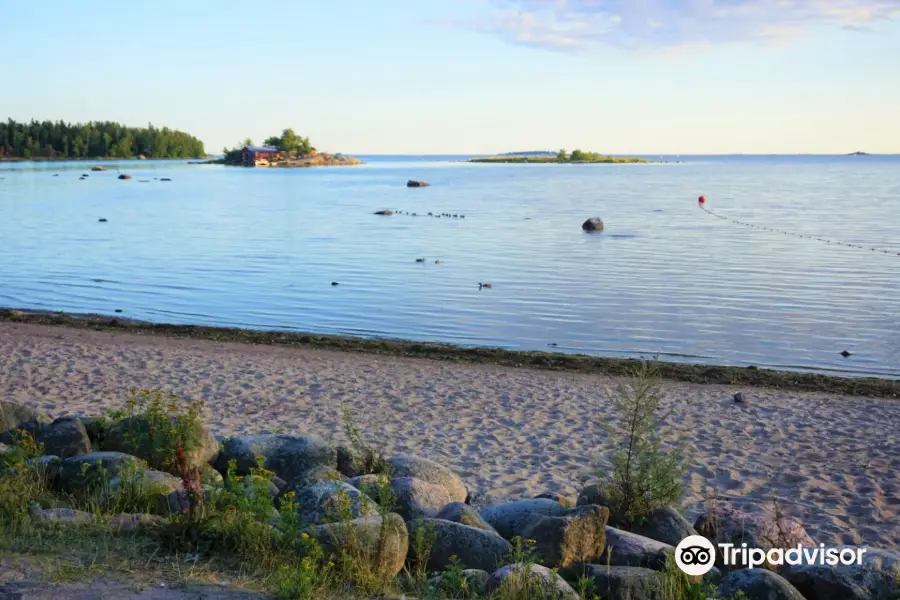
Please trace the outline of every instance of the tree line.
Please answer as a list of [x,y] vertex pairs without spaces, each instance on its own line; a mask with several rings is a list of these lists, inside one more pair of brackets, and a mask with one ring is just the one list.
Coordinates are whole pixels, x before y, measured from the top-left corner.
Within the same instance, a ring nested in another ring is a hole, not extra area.
[[203,142],[184,132],[164,127],[160,129],[150,124],[145,128],[130,127],[114,122],[93,122],[72,124],[61,121],[44,121],[18,122],[11,119],[0,123],[0,158],[84,159],[89,158],[133,158],[140,157],[166,159],[206,157]]

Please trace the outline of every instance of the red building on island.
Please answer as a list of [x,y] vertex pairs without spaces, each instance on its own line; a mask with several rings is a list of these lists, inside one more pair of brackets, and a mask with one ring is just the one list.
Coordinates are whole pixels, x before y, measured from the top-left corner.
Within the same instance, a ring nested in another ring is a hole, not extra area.
[[241,152],[241,159],[243,166],[249,167],[260,166],[268,166],[271,162],[276,161],[280,158],[280,152],[278,148],[273,146],[245,146]]

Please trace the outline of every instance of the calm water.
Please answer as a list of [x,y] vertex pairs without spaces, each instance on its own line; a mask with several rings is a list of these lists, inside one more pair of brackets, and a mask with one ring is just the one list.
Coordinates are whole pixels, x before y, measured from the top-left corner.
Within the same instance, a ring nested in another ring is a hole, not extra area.
[[[611,356],[661,355],[678,361],[768,366],[900,377],[900,157],[681,157],[682,163],[641,165],[483,165],[448,162],[450,157],[369,157],[362,167],[302,170],[239,169],[161,161],[119,163],[134,180],[117,181],[116,166],[79,181],[92,164],[0,163],[0,306],[114,314],[151,321],[195,323],[441,341],[512,348],[580,352]],[[711,217],[697,208],[698,194],[706,194],[708,208],[741,221],[893,251],[888,255],[751,229]],[[600,216],[607,225],[603,235],[583,234],[579,225],[588,216]],[[371,212],[388,208],[421,215],[380,217]],[[407,190],[407,178],[427,179],[433,187]],[[466,219],[428,218],[427,212],[465,213]],[[491,282],[494,288],[478,291],[478,282]]]

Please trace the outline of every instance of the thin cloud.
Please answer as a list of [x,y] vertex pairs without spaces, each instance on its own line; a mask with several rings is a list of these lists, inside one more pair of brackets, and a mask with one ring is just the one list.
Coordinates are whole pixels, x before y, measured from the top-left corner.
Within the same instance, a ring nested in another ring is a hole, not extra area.
[[705,45],[742,41],[772,43],[802,35],[809,27],[826,25],[853,31],[870,31],[873,24],[891,20],[900,15],[900,0],[489,0],[493,17],[467,26],[497,36],[510,42],[561,51],[579,51],[602,45],[639,49]]

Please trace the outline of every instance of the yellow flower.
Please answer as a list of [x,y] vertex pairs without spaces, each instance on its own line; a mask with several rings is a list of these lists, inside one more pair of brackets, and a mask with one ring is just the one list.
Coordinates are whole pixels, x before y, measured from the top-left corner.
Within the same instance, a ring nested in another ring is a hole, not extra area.
[[533,545],[537,542],[533,539],[527,539],[526,538],[525,543],[529,545]]
[[327,565],[329,568],[334,566],[334,563],[330,561],[327,564]]
[[306,539],[310,538],[308,534],[304,532],[305,533],[301,533],[301,538]]

